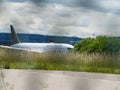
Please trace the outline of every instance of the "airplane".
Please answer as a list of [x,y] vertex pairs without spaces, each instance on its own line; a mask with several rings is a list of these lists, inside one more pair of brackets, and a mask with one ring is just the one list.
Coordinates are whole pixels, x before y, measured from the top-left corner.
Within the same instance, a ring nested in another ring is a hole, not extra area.
[[0,47],[6,48],[18,50],[28,51],[35,52],[68,52],[69,50],[74,48],[75,47],[69,44],[61,43],[28,43],[20,42],[20,41],[17,35],[13,26],[11,25],[10,24],[11,33],[12,41],[12,45],[8,46],[2,46]]

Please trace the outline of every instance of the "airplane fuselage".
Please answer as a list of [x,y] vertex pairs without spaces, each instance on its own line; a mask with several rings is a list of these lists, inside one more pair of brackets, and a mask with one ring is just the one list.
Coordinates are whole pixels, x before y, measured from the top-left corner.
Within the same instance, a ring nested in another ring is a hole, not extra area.
[[13,26],[11,25],[10,24],[11,33],[12,41],[12,45],[10,46],[2,46],[0,47],[6,48],[18,50],[26,50],[24,51],[28,50],[26,51],[42,52],[64,52],[68,51],[68,50],[73,48],[73,46],[69,44],[59,43],[24,43],[20,42],[20,41],[15,31]]
[[15,49],[27,50],[31,51],[40,52],[67,52],[68,50],[73,48],[73,46],[68,44],[60,43],[16,43],[18,44],[14,44],[9,47],[13,47]]

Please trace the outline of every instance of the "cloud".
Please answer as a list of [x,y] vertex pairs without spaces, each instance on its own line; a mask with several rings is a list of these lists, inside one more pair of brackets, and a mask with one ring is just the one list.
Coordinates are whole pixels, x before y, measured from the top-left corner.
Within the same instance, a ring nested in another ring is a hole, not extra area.
[[22,2],[21,3],[26,1],[24,0],[9,0],[7,1],[16,2],[20,2],[18,3]]
[[112,16],[107,16],[103,18],[107,18],[104,20],[99,20],[99,21],[96,26],[96,29],[100,31],[98,32],[106,33],[110,35],[110,34],[113,35],[117,35],[118,36],[120,32],[119,30],[120,28],[120,17]]
[[82,7],[88,8],[92,8],[96,9],[93,7],[99,7],[96,5],[98,5],[96,1],[97,0],[88,0],[90,1],[86,0],[28,0],[31,1],[37,5],[39,5],[41,3],[51,4],[49,3],[57,4],[61,4],[65,6],[74,7]]
[[0,12],[4,12],[6,8],[5,4],[3,0],[0,0]]
[[107,13],[120,14],[119,12],[120,8],[119,4],[120,2],[119,0],[98,0],[100,1],[96,0],[28,0],[31,1],[35,4],[39,6],[40,5],[44,3],[44,5],[47,4],[59,4],[70,7],[75,8],[83,8],[88,10],[92,10],[98,12]]
[[[115,0],[114,5],[112,6],[110,1],[114,1],[113,0],[107,1],[109,0],[100,0],[96,2],[96,0],[50,0],[27,0],[23,2],[22,2],[18,0],[16,3],[16,0],[11,0],[13,1],[7,1],[3,3],[2,4],[2,10],[5,12],[0,13],[0,31],[4,31],[9,32],[9,24],[13,24],[15,27],[17,32],[20,33],[33,33],[51,35],[57,35],[74,36],[85,37],[90,36],[94,33],[96,35],[107,34],[105,35],[112,34],[113,34],[118,36],[120,32],[119,30],[120,28],[120,18],[118,14],[117,15],[117,10],[119,10],[119,5],[116,4],[117,0]],[[6,6],[9,6],[9,8],[7,7],[6,9]]]
[[120,9],[120,4],[119,6],[120,1],[118,0],[102,0],[100,3],[101,7],[103,7],[107,12],[116,13],[117,14]]

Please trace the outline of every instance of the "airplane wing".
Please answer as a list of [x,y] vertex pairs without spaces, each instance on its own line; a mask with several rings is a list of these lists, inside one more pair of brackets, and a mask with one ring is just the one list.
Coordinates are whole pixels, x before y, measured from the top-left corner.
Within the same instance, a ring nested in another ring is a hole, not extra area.
[[1,45],[0,48],[10,50],[22,51],[33,52],[37,52],[41,53],[45,51],[40,50],[42,51],[38,50],[32,50],[28,49],[16,48],[8,46],[5,46]]

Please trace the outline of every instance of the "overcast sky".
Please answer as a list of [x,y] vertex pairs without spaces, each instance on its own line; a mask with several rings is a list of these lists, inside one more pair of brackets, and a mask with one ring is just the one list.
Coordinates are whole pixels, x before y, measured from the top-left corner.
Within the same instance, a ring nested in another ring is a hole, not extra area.
[[99,35],[105,35],[120,36],[120,0],[0,0],[0,31],[3,32],[10,32],[9,27],[10,24],[13,24],[15,28],[17,33],[34,33],[48,35],[76,36],[81,37],[88,37],[94,35],[92,34]]

